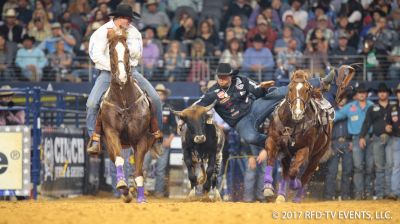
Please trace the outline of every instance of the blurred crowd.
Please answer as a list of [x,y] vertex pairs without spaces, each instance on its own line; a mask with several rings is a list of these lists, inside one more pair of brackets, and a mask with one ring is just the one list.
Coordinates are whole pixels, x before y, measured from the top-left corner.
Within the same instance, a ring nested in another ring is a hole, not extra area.
[[143,75],[152,80],[163,81],[196,81],[212,79],[212,72],[218,62],[228,62],[236,69],[240,69],[256,80],[288,78],[291,71],[298,68],[306,68],[312,70],[314,74],[323,76],[328,68],[340,64],[358,62],[365,64],[368,79],[397,79],[400,71],[400,9],[398,0],[332,0],[328,1],[314,0],[222,0],[218,1],[206,0],[149,0],[145,1],[125,0],[7,0],[0,3],[1,14],[0,29],[0,80],[25,80],[34,81],[47,80],[79,82],[86,81],[93,71],[88,55],[88,42],[92,33],[111,18],[107,16],[121,2],[130,4],[135,11],[141,14],[141,20],[133,22],[142,33],[143,39],[143,59],[140,63]]

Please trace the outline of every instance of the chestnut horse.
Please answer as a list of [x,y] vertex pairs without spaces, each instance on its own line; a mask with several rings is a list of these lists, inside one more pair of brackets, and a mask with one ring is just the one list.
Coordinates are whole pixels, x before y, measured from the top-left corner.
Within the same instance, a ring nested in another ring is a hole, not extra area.
[[[329,150],[332,123],[327,112],[323,111],[317,104],[317,100],[322,100],[322,95],[319,89],[314,89],[308,81],[309,74],[301,69],[293,73],[289,86],[289,91],[285,98],[276,109],[271,120],[265,147],[268,155],[266,172],[265,177],[264,196],[269,197],[274,196],[274,190],[272,183],[271,169],[275,164],[278,153],[283,153],[284,156],[281,162],[283,169],[283,177],[279,185],[278,197],[276,198],[276,202],[282,202],[286,201],[286,189],[288,182],[290,188],[297,191],[294,202],[300,202],[304,191],[304,187],[309,181],[312,175],[315,171],[321,158]],[[301,183],[298,178],[302,165],[305,165],[303,174],[301,176]]]
[[154,137],[150,133],[150,120],[151,114],[150,103],[146,95],[140,88],[137,82],[131,75],[131,68],[129,62],[129,50],[126,42],[127,36],[126,32],[117,33],[113,30],[109,30],[107,37],[109,42],[109,46],[111,70],[111,81],[110,86],[105,95],[102,102],[99,114],[99,118],[105,138],[105,143],[111,160],[115,163],[117,170],[117,188],[121,191],[123,200],[129,203],[132,199],[132,195],[128,188],[123,170],[124,160],[121,156],[121,151],[122,145],[126,145],[130,146],[134,149],[135,169],[134,175],[137,188],[137,203],[145,202],[143,173],[142,169],[144,157],[146,153],[154,141]]

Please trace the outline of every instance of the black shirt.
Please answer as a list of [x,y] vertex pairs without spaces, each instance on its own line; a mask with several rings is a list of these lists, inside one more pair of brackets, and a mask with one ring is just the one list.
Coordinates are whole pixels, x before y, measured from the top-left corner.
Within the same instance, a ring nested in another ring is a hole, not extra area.
[[389,106],[387,117],[387,123],[391,125],[392,125],[392,135],[398,137],[400,137],[400,122],[399,118],[400,112],[400,106],[398,102],[397,104]]
[[170,106],[167,104],[163,103],[162,108],[162,115],[163,129],[162,131],[164,136],[167,136],[171,134],[175,134],[176,130],[176,122],[175,117],[173,114],[170,110]]
[[373,129],[373,133],[375,136],[379,136],[382,134],[386,133],[385,128],[385,127],[387,123],[387,112],[390,107],[389,103],[386,108],[382,106],[379,104],[375,104],[369,108],[366,114],[365,120],[364,120],[360,135],[361,137],[365,137],[365,136],[368,132],[371,125],[372,125]]
[[214,108],[221,118],[233,128],[240,119],[249,113],[252,104],[254,100],[263,96],[266,94],[266,90],[258,86],[258,84],[246,77],[242,76],[237,76],[232,78],[231,85],[226,89],[221,88],[218,83],[211,87],[195,104],[202,106],[207,106],[211,104],[216,100],[217,102]]

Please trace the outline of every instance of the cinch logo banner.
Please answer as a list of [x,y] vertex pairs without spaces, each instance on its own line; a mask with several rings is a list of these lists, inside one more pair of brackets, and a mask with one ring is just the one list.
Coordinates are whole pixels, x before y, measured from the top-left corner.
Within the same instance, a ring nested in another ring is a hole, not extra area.
[[28,196],[30,192],[30,128],[23,126],[1,126],[0,129],[0,195],[9,195]]

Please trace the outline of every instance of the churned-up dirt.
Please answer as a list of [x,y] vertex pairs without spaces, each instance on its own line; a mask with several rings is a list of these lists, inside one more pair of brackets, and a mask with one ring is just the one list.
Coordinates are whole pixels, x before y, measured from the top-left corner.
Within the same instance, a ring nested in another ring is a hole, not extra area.
[[355,201],[305,202],[298,204],[288,202],[283,204],[267,203],[244,203],[222,202],[211,203],[203,202],[188,202],[176,200],[170,200],[148,199],[148,203],[144,204],[131,203],[127,205],[118,199],[112,199],[86,196],[72,199],[46,200],[34,200],[12,202],[0,201],[0,224],[55,224],[59,223],[72,224],[82,223],[87,224],[103,224],[108,223],[117,224],[121,223],[142,224],[170,223],[175,224],[193,224],[236,223],[240,224],[295,223],[369,223],[373,224],[386,223],[400,224],[400,201]]

